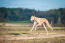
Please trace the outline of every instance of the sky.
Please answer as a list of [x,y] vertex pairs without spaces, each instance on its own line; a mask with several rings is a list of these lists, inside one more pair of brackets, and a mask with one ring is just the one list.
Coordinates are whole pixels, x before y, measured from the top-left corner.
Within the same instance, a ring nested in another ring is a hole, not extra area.
[[0,0],[0,7],[15,8],[26,8],[38,10],[45,11],[52,9],[65,8],[65,0]]

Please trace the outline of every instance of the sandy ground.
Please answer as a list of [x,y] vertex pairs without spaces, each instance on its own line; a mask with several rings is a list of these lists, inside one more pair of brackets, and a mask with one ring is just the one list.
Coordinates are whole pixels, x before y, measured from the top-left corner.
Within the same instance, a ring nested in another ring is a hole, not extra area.
[[[14,24],[6,23],[5,26],[32,26],[34,24],[29,23],[31,24]],[[0,25],[3,25],[1,22]]]
[[0,35],[0,40],[15,40],[28,39],[36,39],[49,38],[60,37],[65,36],[65,34],[61,34],[53,33],[49,33],[48,35],[40,33],[41,34],[37,34],[33,35],[34,34],[26,35]]
[[[23,35],[0,35],[0,40],[15,40],[28,39],[37,39],[41,38],[39,39],[45,38],[49,38],[60,37],[65,36],[65,34],[57,33],[49,33],[47,36],[45,32],[45,34],[39,33],[41,34],[35,34]],[[30,26],[31,24],[28,25],[24,24],[22,24],[24,25],[20,24],[15,25],[17,24],[7,24],[4,26]]]

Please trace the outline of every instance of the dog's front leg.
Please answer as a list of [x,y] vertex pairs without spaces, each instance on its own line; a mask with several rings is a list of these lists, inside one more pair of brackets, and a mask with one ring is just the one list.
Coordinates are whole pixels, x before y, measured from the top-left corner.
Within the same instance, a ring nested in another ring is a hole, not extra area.
[[34,22],[33,26],[31,30],[32,31],[37,23],[38,22]]
[[48,31],[44,23],[43,24],[43,25],[47,33],[48,36]]

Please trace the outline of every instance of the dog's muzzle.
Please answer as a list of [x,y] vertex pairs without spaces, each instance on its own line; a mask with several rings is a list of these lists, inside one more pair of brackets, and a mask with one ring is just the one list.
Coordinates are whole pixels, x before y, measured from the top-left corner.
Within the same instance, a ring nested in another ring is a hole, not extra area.
[[34,22],[34,20],[31,20],[31,22]]

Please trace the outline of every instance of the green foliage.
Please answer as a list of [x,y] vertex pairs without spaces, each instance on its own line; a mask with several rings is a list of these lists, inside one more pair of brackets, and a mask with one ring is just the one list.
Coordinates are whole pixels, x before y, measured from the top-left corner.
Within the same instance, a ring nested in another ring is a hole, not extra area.
[[8,21],[5,23],[11,23],[18,24],[16,23],[20,24],[25,23],[23,24],[28,23],[30,23],[30,20],[27,20],[23,21]]
[[53,18],[55,24],[56,23],[57,23],[58,16],[62,17],[61,18],[62,23],[64,23],[65,21],[64,17],[65,19],[65,8],[53,9],[52,9],[48,11],[37,11],[34,9],[21,8],[6,8],[2,7],[1,9],[0,7],[0,22],[4,22],[13,21],[23,21],[30,20],[30,18],[32,15],[43,18],[47,18],[49,21],[50,22],[51,22]]

